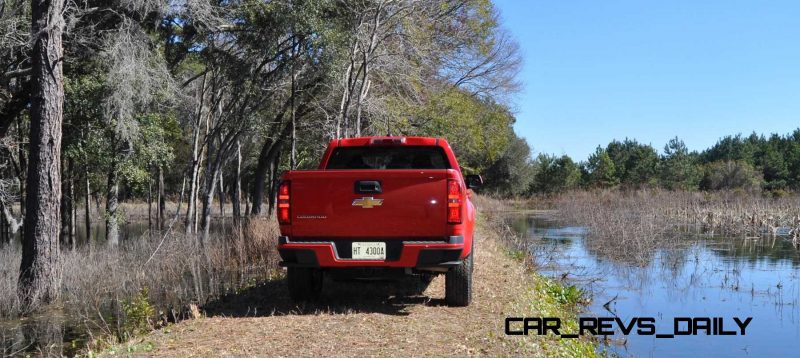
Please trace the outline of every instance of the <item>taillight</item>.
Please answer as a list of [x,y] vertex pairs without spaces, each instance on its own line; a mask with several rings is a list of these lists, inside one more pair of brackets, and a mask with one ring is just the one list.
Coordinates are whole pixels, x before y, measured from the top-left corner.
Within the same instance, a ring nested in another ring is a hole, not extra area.
[[291,224],[290,213],[290,181],[284,181],[279,185],[278,196],[278,219],[280,224]]
[[380,145],[405,144],[406,140],[405,136],[400,138],[377,138],[373,139],[371,143],[374,145]]
[[461,214],[461,187],[457,180],[449,179],[448,182],[448,210],[447,219],[449,224],[457,224],[461,223],[462,219]]

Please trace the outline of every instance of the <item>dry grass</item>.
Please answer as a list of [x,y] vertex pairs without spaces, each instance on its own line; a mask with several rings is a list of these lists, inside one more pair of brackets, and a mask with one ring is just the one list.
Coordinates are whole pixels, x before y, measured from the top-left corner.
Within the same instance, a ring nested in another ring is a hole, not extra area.
[[[476,196],[476,204],[481,210],[476,246],[475,301],[469,308],[445,307],[443,277],[437,278],[428,286],[412,277],[399,282],[341,283],[328,281],[322,304],[297,306],[289,300],[283,275],[276,270],[275,241],[277,229],[273,223],[255,220],[244,227],[241,235],[210,240],[202,247],[188,237],[170,236],[162,242],[160,238],[143,238],[126,243],[115,250],[104,247],[78,249],[64,255],[63,304],[37,316],[29,315],[25,333],[12,337],[13,344],[0,353],[7,354],[21,349],[46,354],[71,353],[61,344],[71,336],[64,326],[86,330],[96,335],[88,347],[106,354],[128,353],[167,356],[201,355],[292,356],[325,355],[373,355],[451,356],[469,354],[555,356],[593,355],[594,345],[584,340],[559,340],[554,337],[504,336],[504,319],[508,316],[559,316],[568,321],[575,316],[574,306],[560,303],[549,294],[558,284],[533,273],[520,260],[525,243],[503,224],[500,216],[492,214],[504,208],[504,203]],[[4,269],[0,282],[0,304],[6,318],[19,313],[14,296],[19,253],[17,249],[7,247],[0,251]],[[129,307],[148,307],[151,302],[157,310],[147,317],[147,327],[160,329],[154,333],[115,346],[112,341],[143,332],[129,330],[137,312]],[[206,318],[182,320],[193,316],[194,304],[198,304]],[[143,300],[136,299],[146,292]]]
[[21,257],[20,249],[11,249],[9,244],[4,247],[0,248],[0,266],[3,266],[0,270],[0,318],[11,317],[20,312],[21,306],[17,293],[17,282]]
[[605,191],[584,191],[567,193],[552,199],[560,219],[574,225],[581,225],[590,228],[587,243],[590,248],[608,257],[640,264],[648,263],[657,250],[683,244],[683,238],[693,235],[715,235],[749,237],[774,236],[781,233],[798,245],[800,233],[800,208],[797,197],[769,198],[758,194],[743,192],[681,192],[658,190],[645,190],[626,192],[609,190]]
[[[504,226],[497,216],[481,215],[477,234],[474,279],[474,303],[468,308],[452,308],[444,305],[444,277],[438,277],[427,287],[414,282],[413,278],[397,282],[333,282],[327,280],[321,303],[296,307],[288,298],[284,279],[274,280],[221,298],[204,307],[207,318],[185,321],[115,348],[114,353],[128,352],[177,357],[190,356],[436,356],[490,355],[573,356],[594,354],[594,345],[583,340],[559,340],[553,337],[504,336],[504,319],[509,316],[558,315],[566,319],[574,316],[574,311],[548,296],[547,292],[557,284],[532,273],[509,253],[513,251],[498,229]],[[503,204],[488,200],[476,199],[482,213]]]
[[[10,343],[5,342],[0,353],[12,351],[16,347],[35,349],[47,346],[59,346],[66,335],[64,329],[88,332],[96,343],[115,338],[126,339],[141,322],[132,322],[139,319],[152,328],[187,317],[191,304],[203,304],[214,298],[252,285],[256,282],[271,279],[278,273],[275,240],[278,226],[265,219],[253,219],[245,226],[244,235],[232,235],[228,237],[214,237],[202,246],[193,238],[175,234],[158,237],[144,236],[137,240],[124,241],[118,248],[104,246],[80,248],[74,251],[63,251],[61,263],[63,275],[61,303],[38,308],[37,312],[23,312],[16,294],[16,289],[20,252],[17,246],[7,245],[0,250],[0,318],[9,320],[24,314],[30,320],[48,319],[54,314],[63,315],[68,324],[59,323],[61,332],[50,337],[55,341],[30,341],[40,339],[24,337]],[[132,305],[143,291],[147,293],[139,306]]]

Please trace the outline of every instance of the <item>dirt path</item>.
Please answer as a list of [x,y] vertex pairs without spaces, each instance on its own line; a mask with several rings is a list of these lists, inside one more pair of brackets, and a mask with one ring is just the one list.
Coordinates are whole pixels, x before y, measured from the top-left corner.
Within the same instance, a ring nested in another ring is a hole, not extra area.
[[532,343],[517,336],[505,336],[503,332],[504,318],[509,315],[530,314],[518,311],[522,292],[531,292],[531,277],[518,262],[510,258],[497,237],[482,226],[476,248],[473,304],[466,308],[451,308],[444,305],[444,277],[439,275],[428,287],[413,288],[416,282],[384,283],[338,283],[326,281],[321,305],[301,307],[294,306],[288,299],[284,281],[280,280],[225,298],[206,307],[208,317],[183,322],[158,331],[129,345],[146,344],[154,350],[143,354],[182,357],[191,356],[462,356],[466,354],[506,355],[540,353],[554,343]]

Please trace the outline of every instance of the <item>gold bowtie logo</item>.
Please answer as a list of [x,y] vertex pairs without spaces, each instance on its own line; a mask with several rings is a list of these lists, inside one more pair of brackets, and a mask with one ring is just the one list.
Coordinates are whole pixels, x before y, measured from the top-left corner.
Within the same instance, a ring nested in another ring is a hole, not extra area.
[[381,206],[383,202],[383,199],[376,199],[372,197],[362,197],[364,198],[354,199],[352,203],[352,206],[359,206],[366,209],[375,207],[376,206]]

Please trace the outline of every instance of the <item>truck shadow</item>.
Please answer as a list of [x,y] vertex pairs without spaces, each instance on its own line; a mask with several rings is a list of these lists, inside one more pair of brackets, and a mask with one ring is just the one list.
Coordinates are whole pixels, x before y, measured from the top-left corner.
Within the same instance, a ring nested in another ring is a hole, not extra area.
[[241,291],[225,295],[204,305],[202,309],[208,317],[222,316],[227,317],[255,317],[293,315],[362,313],[376,313],[405,316],[410,314],[407,308],[418,305],[435,306],[446,305],[443,299],[426,296],[424,292],[429,284],[421,282],[417,277],[383,281],[333,281],[328,278],[325,279],[322,295],[318,300],[304,303],[296,303],[290,299],[285,279],[269,281]]

